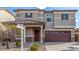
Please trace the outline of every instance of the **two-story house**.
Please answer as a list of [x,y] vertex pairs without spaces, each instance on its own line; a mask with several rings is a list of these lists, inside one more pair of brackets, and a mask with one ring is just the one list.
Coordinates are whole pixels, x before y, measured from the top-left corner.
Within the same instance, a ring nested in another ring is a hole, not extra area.
[[34,8],[34,9],[29,8],[27,9],[20,9],[14,10],[14,11],[16,15],[16,20],[14,21],[5,22],[8,24],[15,24],[15,25],[19,24],[23,24],[24,26],[24,36],[26,39],[26,41],[30,40],[34,41],[38,41],[43,42],[41,41],[50,42],[70,42],[75,41],[74,28],[76,27],[75,24],[76,24],[75,21],[75,15],[77,11],[78,10],[71,10],[73,9],[69,10],[62,10],[64,9],[60,10],[55,10],[47,11],[44,9]]

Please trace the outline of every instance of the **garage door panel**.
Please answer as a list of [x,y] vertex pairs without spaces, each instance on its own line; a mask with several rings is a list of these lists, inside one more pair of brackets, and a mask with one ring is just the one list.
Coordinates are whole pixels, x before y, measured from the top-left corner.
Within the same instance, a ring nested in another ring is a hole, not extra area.
[[50,42],[69,42],[71,39],[71,32],[69,31],[49,31],[51,32],[48,31],[46,32],[45,33],[45,41]]

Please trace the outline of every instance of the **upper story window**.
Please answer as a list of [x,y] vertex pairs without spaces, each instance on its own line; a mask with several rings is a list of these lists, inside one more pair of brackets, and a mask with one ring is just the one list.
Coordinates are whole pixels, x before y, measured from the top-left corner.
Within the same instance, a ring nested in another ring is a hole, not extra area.
[[50,13],[46,13],[46,16],[45,17],[47,22],[51,22],[52,18],[52,14]]
[[25,13],[25,18],[32,18],[32,13]]
[[47,18],[47,22],[51,22],[51,18]]
[[68,14],[62,14],[62,20],[68,20]]

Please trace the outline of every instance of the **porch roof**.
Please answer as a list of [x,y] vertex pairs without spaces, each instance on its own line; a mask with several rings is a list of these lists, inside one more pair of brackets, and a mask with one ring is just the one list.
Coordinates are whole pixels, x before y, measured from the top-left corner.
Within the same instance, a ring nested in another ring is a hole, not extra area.
[[29,19],[27,20],[18,20],[10,21],[2,22],[2,24],[13,24],[17,25],[18,24],[31,25],[45,25],[45,22],[35,20],[31,20]]

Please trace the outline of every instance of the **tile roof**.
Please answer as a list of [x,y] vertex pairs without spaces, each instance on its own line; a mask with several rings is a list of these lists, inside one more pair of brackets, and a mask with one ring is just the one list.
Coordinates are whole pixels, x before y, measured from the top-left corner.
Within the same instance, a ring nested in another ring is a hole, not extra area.
[[[64,11],[77,11],[78,8],[76,7],[47,7],[43,9],[42,10],[51,12],[52,11],[61,11],[59,10]],[[19,9],[19,7],[15,10],[14,11],[24,10],[22,11],[27,10],[34,10],[32,11],[37,10],[41,10],[40,8],[34,7],[20,7]]]
[[46,6],[45,11],[49,11],[58,10],[77,10],[79,8],[75,7],[47,7]]
[[39,8],[35,7],[19,7],[14,10],[15,11],[24,10],[22,11],[29,10],[39,10]]
[[45,22],[34,20],[17,20],[13,21],[10,21],[2,22],[2,24],[35,24],[36,26],[36,24],[40,25],[44,25],[45,23]]

